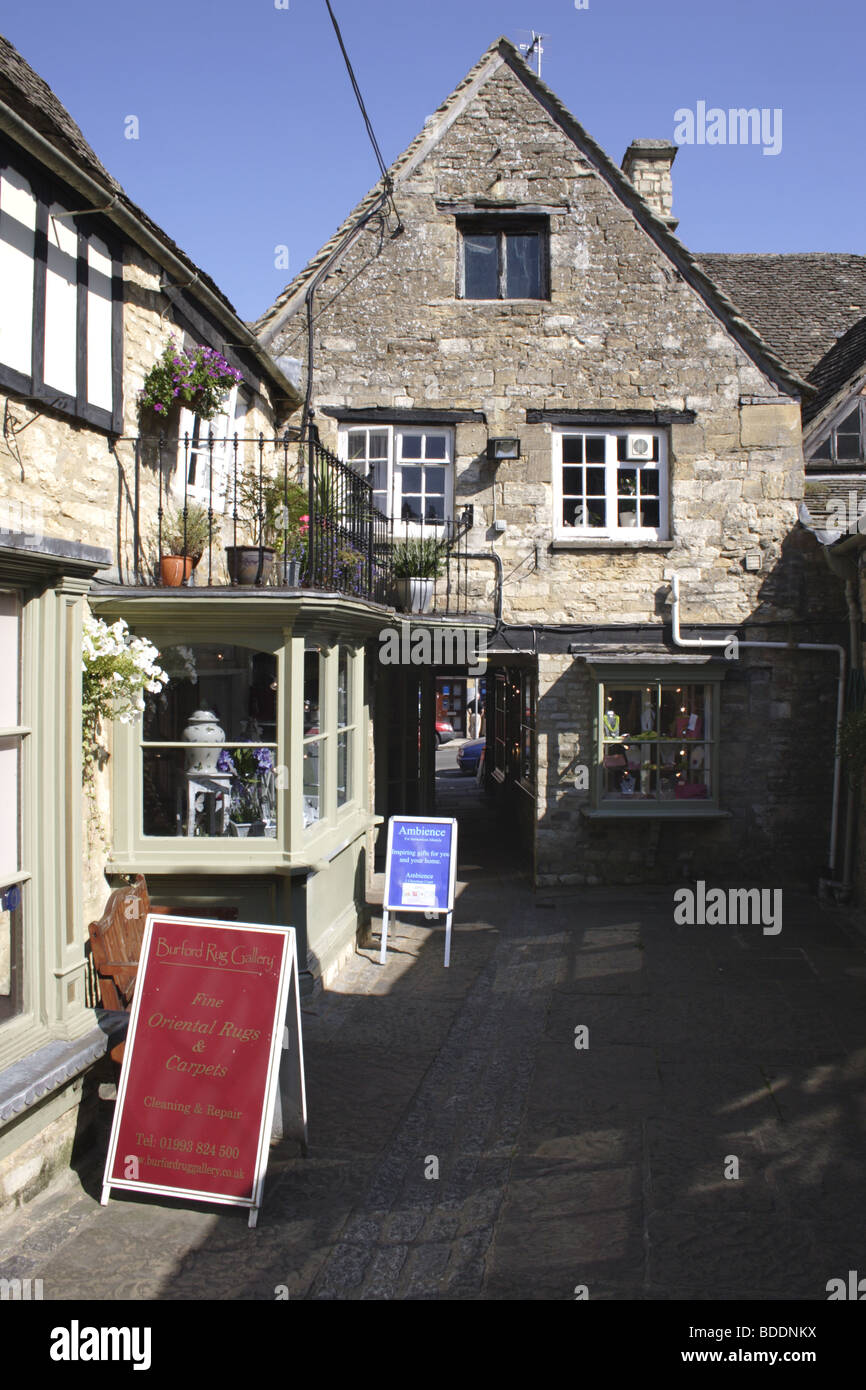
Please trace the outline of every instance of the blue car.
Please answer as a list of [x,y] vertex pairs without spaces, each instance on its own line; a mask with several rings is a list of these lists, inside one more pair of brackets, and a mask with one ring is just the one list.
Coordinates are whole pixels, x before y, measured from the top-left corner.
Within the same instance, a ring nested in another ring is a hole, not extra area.
[[464,743],[457,752],[457,765],[460,770],[468,774],[476,774],[482,752],[486,744],[485,738]]

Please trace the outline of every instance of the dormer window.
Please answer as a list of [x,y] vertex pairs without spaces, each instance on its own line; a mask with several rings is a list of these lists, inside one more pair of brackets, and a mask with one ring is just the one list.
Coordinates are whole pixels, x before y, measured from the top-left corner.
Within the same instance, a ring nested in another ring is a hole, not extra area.
[[470,300],[549,299],[548,265],[549,222],[546,217],[523,217],[510,214],[490,216],[484,215],[460,217],[457,222],[459,241],[458,296]]
[[810,461],[821,461],[844,469],[860,464],[866,459],[866,401],[861,399],[854,407],[809,454]]

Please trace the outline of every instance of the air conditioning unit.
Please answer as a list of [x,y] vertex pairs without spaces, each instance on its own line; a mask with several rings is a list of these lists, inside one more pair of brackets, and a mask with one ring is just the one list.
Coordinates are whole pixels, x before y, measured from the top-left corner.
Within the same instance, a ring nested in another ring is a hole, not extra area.
[[626,437],[626,459],[636,461],[652,459],[654,448],[654,438],[652,434],[640,433],[629,433]]

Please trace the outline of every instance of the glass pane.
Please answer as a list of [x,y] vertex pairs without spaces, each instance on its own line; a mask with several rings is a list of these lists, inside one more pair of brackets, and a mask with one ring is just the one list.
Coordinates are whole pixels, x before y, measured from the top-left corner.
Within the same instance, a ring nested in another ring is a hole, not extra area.
[[23,1005],[22,951],[22,889],[18,884],[0,890],[0,1024],[21,1012]]
[[640,519],[639,524],[644,527],[658,529],[660,522],[660,509],[658,500],[648,500],[642,502],[640,509]]
[[859,435],[846,435],[838,434],[836,439],[837,453],[837,458],[842,459],[859,459],[861,455],[860,439]]
[[307,648],[304,655],[304,736],[319,733],[320,675],[321,657],[318,648]]
[[403,497],[401,507],[401,519],[405,521],[421,521],[421,505],[420,498],[409,498]]
[[859,433],[860,428],[859,411],[859,404],[849,414],[836,428],[841,433]]
[[605,497],[605,473],[604,469],[598,468],[589,468],[587,471],[587,491],[590,496],[599,497]]
[[349,433],[348,438],[348,459],[351,461],[363,460],[366,456],[366,431],[354,431]]
[[542,297],[541,272],[541,236],[536,234],[507,234],[505,239],[506,243],[506,274],[507,294],[508,298],[528,298],[537,299]]
[[423,441],[422,436],[405,434],[401,436],[400,458],[405,459],[420,460],[422,457],[422,449]]
[[425,504],[425,520],[429,522],[434,522],[439,523],[444,522],[444,499],[440,498],[433,498],[427,497]]
[[585,439],[586,458],[587,462],[594,463],[605,463],[605,450],[606,442],[604,437],[596,436],[590,436]]
[[419,467],[408,467],[404,466],[401,471],[402,487],[402,491],[403,495],[417,495],[421,493],[423,484],[423,470]]
[[830,459],[831,455],[830,448],[830,436],[822,442],[812,451],[811,457],[817,459]]
[[578,435],[573,435],[569,436],[564,436],[562,440],[562,451],[563,463],[582,463],[584,458],[583,449],[583,437]]
[[386,460],[388,456],[388,435],[387,431],[371,431],[369,438],[369,446],[368,455],[370,459]]
[[21,868],[19,853],[19,787],[20,765],[20,737],[0,739],[0,885],[6,877],[14,877]]
[[565,499],[563,503],[563,525],[569,527],[581,525],[585,524],[585,509],[582,501],[571,499]]
[[445,491],[447,474],[445,469],[437,466],[427,467],[425,471],[425,490],[428,497],[432,494],[438,496],[444,496]]
[[308,826],[318,821],[321,816],[321,740],[317,739],[304,746],[303,761],[303,825]]
[[464,233],[464,254],[465,276],[464,294],[466,298],[487,299],[499,297],[498,240],[496,235]]
[[13,727],[19,724],[19,603],[17,595],[11,592],[0,591],[0,727]]
[[216,755],[215,765],[191,769],[188,764],[191,755],[178,748],[146,748],[142,749],[144,798],[144,835],[149,836],[272,838],[276,837],[276,809],[275,748],[247,745],[228,745],[212,752]]
[[350,676],[349,653],[344,647],[339,649],[337,703],[337,722],[338,728],[344,726],[350,722],[349,717],[350,701],[349,686]]
[[563,467],[563,495],[571,497],[582,496],[584,481],[584,471],[582,467],[572,467]]
[[425,436],[425,457],[430,460],[437,459],[447,459],[448,455],[448,451],[447,447],[448,441],[444,435],[437,435],[429,434]]
[[351,777],[351,744],[353,735],[350,731],[338,735],[337,744],[337,801],[338,807],[345,805],[350,801],[352,796]]

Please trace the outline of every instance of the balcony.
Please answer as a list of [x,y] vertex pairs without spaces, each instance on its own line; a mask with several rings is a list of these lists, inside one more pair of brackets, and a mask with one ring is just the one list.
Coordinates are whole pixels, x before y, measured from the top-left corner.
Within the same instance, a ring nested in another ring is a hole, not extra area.
[[436,616],[456,616],[469,612],[469,536],[473,509],[467,506],[456,521],[393,520],[374,507],[372,483],[324,447],[312,429],[303,441],[295,429],[280,436],[137,436],[117,443],[132,446],[132,458],[121,461],[118,576],[123,587],[219,592],[228,589],[328,592],[385,604],[397,601],[395,561],[405,557],[405,546],[436,551],[439,570],[429,611]]

